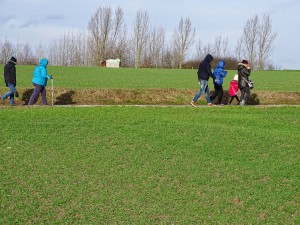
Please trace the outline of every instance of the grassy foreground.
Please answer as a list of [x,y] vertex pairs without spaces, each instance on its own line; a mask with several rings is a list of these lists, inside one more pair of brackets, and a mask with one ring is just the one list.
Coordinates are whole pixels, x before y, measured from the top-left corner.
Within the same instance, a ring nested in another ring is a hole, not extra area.
[[114,106],[85,108],[68,107],[0,108],[0,181],[1,185],[0,224],[300,224],[300,151],[300,107],[269,108],[241,107],[218,107],[208,108],[174,107],[121,107]]

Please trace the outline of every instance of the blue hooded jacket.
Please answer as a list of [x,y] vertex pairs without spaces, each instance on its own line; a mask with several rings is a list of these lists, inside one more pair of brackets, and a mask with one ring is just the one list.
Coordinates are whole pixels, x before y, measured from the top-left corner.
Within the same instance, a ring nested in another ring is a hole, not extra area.
[[43,86],[46,86],[47,84],[47,80],[53,78],[47,74],[47,68],[48,60],[46,59],[42,59],[41,58],[40,63],[35,69],[33,75],[32,83]]
[[223,83],[223,78],[226,77],[227,73],[228,72],[224,70],[225,64],[226,63],[222,60],[220,60],[217,65],[214,69],[213,74],[214,75],[216,79],[215,79],[214,83],[218,85],[222,85]]

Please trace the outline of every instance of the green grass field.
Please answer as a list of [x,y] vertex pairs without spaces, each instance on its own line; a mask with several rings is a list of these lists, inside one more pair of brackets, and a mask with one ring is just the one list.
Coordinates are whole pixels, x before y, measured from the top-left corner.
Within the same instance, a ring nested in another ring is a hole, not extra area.
[[[55,76],[54,81],[54,88],[55,104],[99,105],[100,104],[116,105],[137,104],[151,104],[184,105],[189,103],[198,90],[199,86],[197,80],[196,70],[160,69],[111,68],[87,67],[50,67],[48,69],[48,73]],[[252,71],[251,78],[255,82],[255,87],[251,92],[254,96],[253,101],[248,104],[260,104],[264,105],[283,104],[296,105],[300,104],[300,71]],[[34,66],[25,66],[19,65],[17,68],[18,83],[17,87],[22,97],[17,101],[17,105],[26,104],[34,87],[31,82]],[[229,98],[227,92],[229,85],[236,71],[228,71],[228,74],[224,81],[223,87],[225,91],[224,98],[224,105],[228,102]],[[48,99],[51,98],[50,93],[51,84],[49,81],[48,88]],[[7,91],[3,84],[0,88],[0,92],[3,93]],[[199,104],[205,104],[204,96],[201,96]],[[210,81],[210,90],[213,90],[212,82]]]
[[[101,68],[49,67],[47,71],[55,76],[54,82],[56,102],[63,96],[68,98],[68,104],[102,104],[111,106],[95,107],[25,107],[21,105],[21,99],[17,99],[17,107],[0,107],[0,224],[300,224],[300,152],[300,106],[274,107],[197,107],[186,106],[198,89],[196,70],[138,69],[121,68],[117,69]],[[299,104],[300,71],[253,71],[251,76],[255,83],[253,90],[265,104]],[[18,76],[18,88],[23,96],[31,87],[33,66],[17,66]],[[226,89],[235,72],[230,70],[224,84]],[[166,104],[175,106],[112,106],[116,104],[121,105],[159,105]],[[3,85],[0,89],[1,93],[8,90]],[[48,84],[48,101],[50,93]],[[202,99],[199,104],[205,104]]]
[[[88,67],[50,67],[48,69],[48,73],[55,76],[55,87],[74,89],[91,88],[121,88],[140,89],[151,88],[155,89],[160,88],[191,89],[198,89],[196,70],[186,69],[188,70],[168,69],[147,69],[125,68],[110,68]],[[294,92],[300,90],[300,71],[252,71],[251,77],[255,83],[255,90],[272,91],[283,91]],[[18,86],[22,88],[27,88],[32,87],[31,81],[34,68],[34,66],[23,66],[17,66],[18,76]],[[224,89],[228,88],[230,82],[237,71],[228,71],[228,74],[224,82]]]
[[299,107],[215,107],[211,108],[173,107],[127,107],[109,106],[107,107],[20,107],[14,108],[6,107],[0,109],[0,179],[1,185],[0,224],[300,224],[300,152],[300,132]]

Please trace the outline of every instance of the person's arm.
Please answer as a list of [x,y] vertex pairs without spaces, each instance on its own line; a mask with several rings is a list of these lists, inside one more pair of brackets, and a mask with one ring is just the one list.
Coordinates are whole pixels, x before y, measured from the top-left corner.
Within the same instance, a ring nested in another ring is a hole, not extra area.
[[13,66],[11,69],[11,81],[16,87],[16,68]]
[[47,73],[47,72],[46,68],[42,68],[41,70],[41,74],[43,78],[48,79],[52,79],[52,76],[49,76]]

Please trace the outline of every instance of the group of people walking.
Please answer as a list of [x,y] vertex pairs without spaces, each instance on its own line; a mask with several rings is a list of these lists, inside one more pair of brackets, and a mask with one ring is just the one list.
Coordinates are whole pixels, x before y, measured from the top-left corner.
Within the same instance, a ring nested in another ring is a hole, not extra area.
[[[217,104],[221,104],[223,96],[223,81],[228,72],[224,70],[225,64],[225,60],[220,60],[212,73],[211,64],[214,58],[209,53],[199,65],[198,72],[198,82],[200,86],[200,90],[194,97],[191,102],[191,106],[195,107],[197,101],[204,92],[208,106],[213,106],[212,101],[217,97]],[[230,83],[229,91],[230,99],[228,103],[230,105],[235,98],[240,105],[245,105],[250,94],[249,79],[251,71],[250,66],[247,60],[243,60],[237,67],[238,73]],[[29,99],[28,105],[33,105],[36,99],[41,92],[43,106],[44,105],[48,105],[46,94],[46,87],[48,79],[53,79],[53,76],[47,75],[47,70],[48,60],[43,58],[33,72],[33,77],[32,82],[35,88]],[[10,98],[10,105],[16,105],[14,100],[16,89],[16,67],[17,59],[12,56],[8,63],[4,67],[4,81],[9,90],[8,92],[1,96],[3,103],[5,99]],[[215,91],[211,96],[208,83],[210,77],[213,79],[214,89]],[[241,93],[241,99],[238,98],[238,88]]]
[[[48,60],[46,59],[41,59],[39,64],[35,69],[33,73],[33,77],[32,82],[35,88],[29,99],[28,105],[33,105],[35,101],[41,92],[42,100],[42,104],[44,105],[48,105],[47,99],[46,96],[46,90],[47,80],[52,79],[54,77],[47,74],[47,70]],[[9,91],[3,95],[1,97],[3,104],[5,99],[9,98],[10,103],[11,107],[15,105],[15,101],[16,85],[17,85],[16,78],[16,66],[17,60],[15,57],[11,57],[11,58],[8,63],[4,66],[4,81],[6,85],[9,89]]]
[[[190,103],[194,107],[196,107],[196,102],[204,92],[206,100],[208,106],[214,106],[212,102],[217,96],[217,104],[220,105],[222,104],[223,92],[223,81],[227,74],[227,71],[224,70],[225,64],[225,60],[220,60],[217,65],[212,72],[211,63],[214,59],[212,55],[208,54],[204,59],[199,65],[198,72],[197,71],[198,77],[198,82],[200,86],[200,90],[196,94]],[[237,69],[239,73],[235,75],[230,83],[229,91],[230,99],[227,105],[230,105],[235,98],[238,102],[238,104],[243,106],[247,104],[246,103],[250,94],[249,77],[251,73],[251,69],[249,64],[247,60],[243,60],[242,62],[238,63]],[[209,84],[208,86],[209,77],[213,79],[214,88],[215,92],[210,96]],[[241,93],[241,99],[238,98],[238,89]]]

